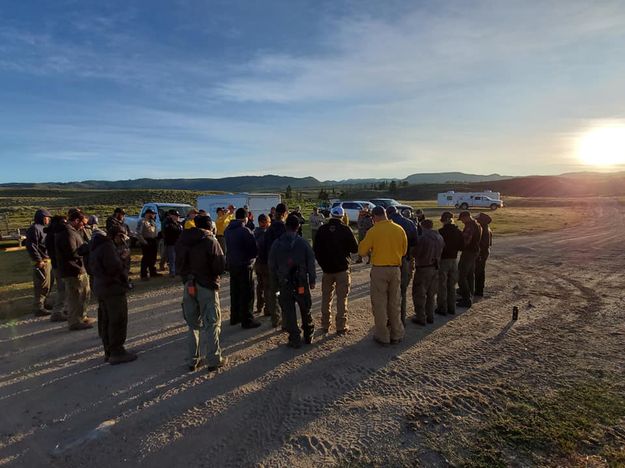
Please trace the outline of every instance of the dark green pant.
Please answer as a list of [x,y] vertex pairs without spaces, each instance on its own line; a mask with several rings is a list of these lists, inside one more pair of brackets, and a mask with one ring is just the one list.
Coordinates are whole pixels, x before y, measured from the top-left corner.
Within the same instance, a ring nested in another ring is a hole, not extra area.
[[458,266],[458,283],[461,297],[465,301],[469,301],[473,298],[475,282],[475,268],[478,252],[463,251],[460,258]]
[[247,265],[245,266],[230,266],[230,291],[231,305],[230,324],[242,323],[243,325],[247,324],[253,320],[254,292],[254,286],[252,266]]
[[475,284],[475,294],[482,296],[484,291],[485,281],[485,269],[487,260],[489,256],[488,250],[486,253],[480,253],[476,261]]
[[127,336],[128,308],[126,294],[105,296],[98,298],[98,331],[104,347],[105,355],[110,356],[117,356],[125,353],[124,344]]
[[298,324],[296,309],[296,304],[299,306],[302,323],[302,327],[305,338],[311,338],[314,332],[314,325],[311,313],[312,301],[310,292],[307,287],[304,294],[295,294],[291,286],[286,285],[280,286],[280,293],[279,300],[282,311],[284,322],[283,324],[286,328],[289,334],[289,342],[296,344],[301,343],[301,331]]

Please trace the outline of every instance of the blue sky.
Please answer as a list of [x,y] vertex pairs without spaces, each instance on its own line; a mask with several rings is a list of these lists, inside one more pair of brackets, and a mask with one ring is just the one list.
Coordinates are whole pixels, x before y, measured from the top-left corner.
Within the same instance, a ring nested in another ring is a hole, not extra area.
[[596,126],[625,122],[625,1],[612,1],[403,1],[234,1],[146,1],[0,1],[0,182],[57,181],[151,177],[216,177],[246,174],[311,175],[323,180],[359,177],[402,177],[415,172],[463,171],[472,173],[547,174],[583,170],[574,151],[581,134]]

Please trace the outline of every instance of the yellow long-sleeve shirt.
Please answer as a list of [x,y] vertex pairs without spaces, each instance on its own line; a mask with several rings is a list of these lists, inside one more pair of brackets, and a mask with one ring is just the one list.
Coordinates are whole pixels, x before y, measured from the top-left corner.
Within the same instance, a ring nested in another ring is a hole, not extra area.
[[218,216],[218,217],[215,224],[216,226],[216,235],[221,236],[223,236],[225,230],[233,218],[233,214],[227,214],[225,215]]
[[370,255],[372,266],[400,266],[402,258],[406,253],[407,249],[407,237],[403,228],[397,224],[389,220],[377,221],[367,232],[364,239],[360,242],[358,252],[361,257]]
[[184,229],[187,230],[195,227],[195,223],[194,219],[189,219],[185,221],[184,225]]

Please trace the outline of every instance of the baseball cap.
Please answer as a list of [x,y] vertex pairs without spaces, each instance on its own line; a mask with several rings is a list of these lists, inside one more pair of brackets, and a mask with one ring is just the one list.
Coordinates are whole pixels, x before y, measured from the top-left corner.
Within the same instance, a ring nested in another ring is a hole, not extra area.
[[146,214],[156,214],[156,212],[150,208],[149,208],[143,213]]
[[125,210],[123,208],[119,207],[117,207],[116,209],[115,207],[114,213],[117,214],[117,213],[126,214]]
[[488,215],[484,213],[480,212],[476,217],[476,220],[481,224],[485,224],[487,225],[491,223],[492,222],[492,218]]
[[397,213],[397,210],[395,206],[390,206],[386,208],[386,212],[388,216],[391,216]]
[[286,204],[282,203],[279,203],[276,207],[276,213],[280,213],[282,214],[286,213],[288,209],[287,208]]
[[342,218],[343,217],[345,213],[344,209],[340,206],[336,206],[331,209],[330,213],[332,217]]
[[454,218],[454,214],[448,211],[446,211],[441,214],[441,219],[439,220],[444,221],[449,220]]

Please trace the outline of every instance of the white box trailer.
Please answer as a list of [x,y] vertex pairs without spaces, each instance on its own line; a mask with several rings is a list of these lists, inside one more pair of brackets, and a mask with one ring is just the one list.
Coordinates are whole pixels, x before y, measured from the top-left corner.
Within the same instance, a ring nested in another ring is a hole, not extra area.
[[437,198],[438,206],[443,207],[452,207],[461,209],[478,208],[488,208],[495,210],[504,206],[500,192],[494,192],[490,190],[487,190],[482,192],[461,192],[449,191],[438,194]]
[[197,199],[197,208],[206,210],[213,220],[217,220],[217,208],[225,208],[232,205],[238,208],[243,207],[247,205],[248,209],[252,212],[256,221],[259,214],[269,214],[271,208],[281,203],[281,195],[268,193],[239,193],[237,194],[224,194],[199,196]]

